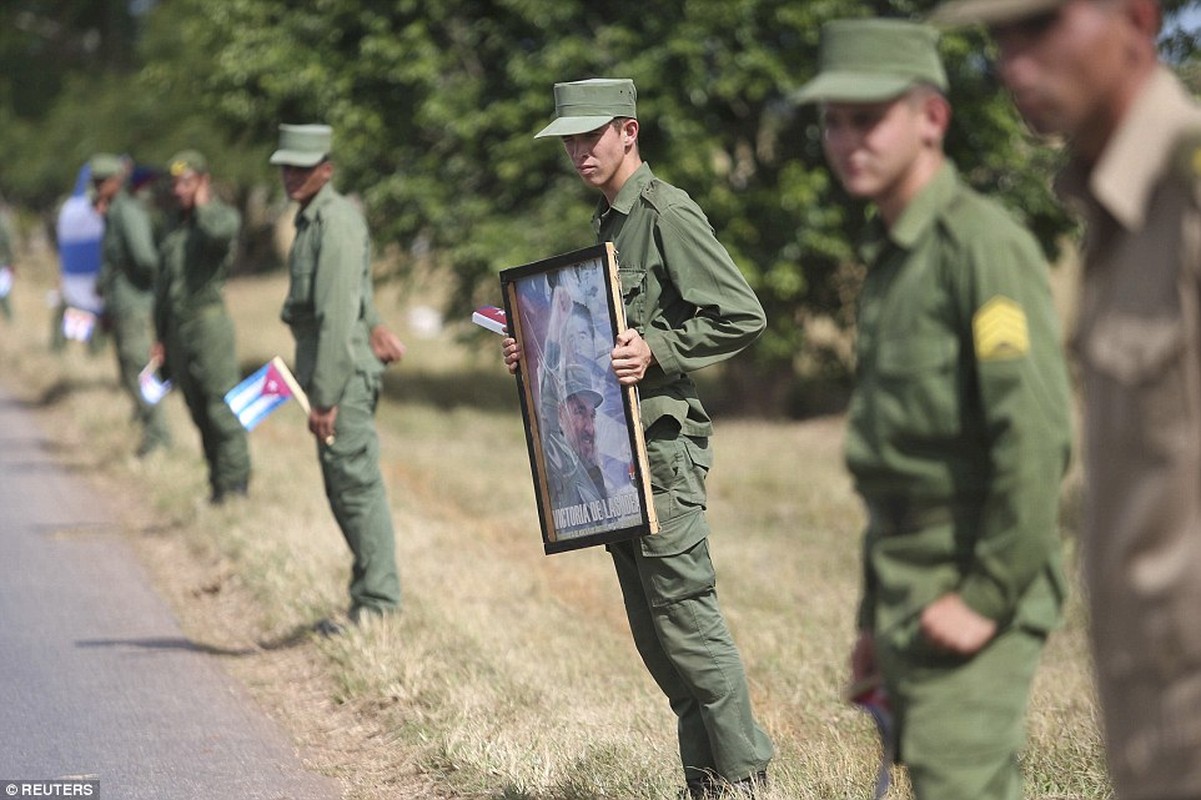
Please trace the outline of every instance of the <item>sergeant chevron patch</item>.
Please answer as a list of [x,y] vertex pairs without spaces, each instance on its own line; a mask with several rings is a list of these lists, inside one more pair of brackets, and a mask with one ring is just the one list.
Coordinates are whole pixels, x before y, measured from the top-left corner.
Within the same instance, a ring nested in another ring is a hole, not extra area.
[[1029,336],[1026,316],[1021,306],[1010,298],[999,295],[989,300],[974,315],[972,325],[977,360],[981,362],[1014,359],[1024,356],[1029,350]]

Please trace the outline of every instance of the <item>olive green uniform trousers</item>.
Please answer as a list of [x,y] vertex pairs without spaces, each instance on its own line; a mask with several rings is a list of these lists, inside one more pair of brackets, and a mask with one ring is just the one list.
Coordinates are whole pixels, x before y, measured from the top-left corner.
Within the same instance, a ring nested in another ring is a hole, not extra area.
[[170,444],[171,436],[161,405],[147,403],[141,393],[139,374],[147,364],[152,341],[152,325],[153,295],[149,292],[141,292],[126,286],[106,297],[106,313],[115,347],[121,386],[134,404],[134,418],[142,430],[142,438],[138,451],[144,453]]
[[234,331],[232,321],[222,305],[212,305],[178,319],[172,319],[167,326],[166,348],[170,377],[183,396],[200,435],[204,455],[209,468],[209,480],[215,500],[230,492],[244,492],[249,480],[250,462],[246,431],[225,401],[223,396],[241,380],[235,357]]
[[753,776],[766,767],[774,752],[769,738],[754,719],[744,667],[717,600],[715,571],[709,553],[704,507],[706,495],[705,480],[712,455],[707,438],[673,434],[674,421],[666,419],[649,429],[647,445],[660,532],[652,535],[653,549],[638,540],[616,543],[610,547],[636,649],[676,715],[680,755],[687,780],[715,775],[733,781]]
[[364,612],[380,614],[396,609],[400,602],[400,584],[396,563],[392,517],[379,465],[380,448],[374,418],[380,390],[380,376],[358,372],[352,377],[338,406],[333,445],[317,444],[326,495],[353,557],[349,589],[351,600],[350,617],[358,621]]

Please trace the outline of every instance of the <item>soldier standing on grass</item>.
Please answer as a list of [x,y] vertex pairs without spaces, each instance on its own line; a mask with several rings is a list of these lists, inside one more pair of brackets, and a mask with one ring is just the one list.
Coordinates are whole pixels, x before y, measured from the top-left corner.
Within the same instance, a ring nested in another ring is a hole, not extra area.
[[820,73],[798,93],[799,101],[820,103],[824,154],[849,195],[873,202],[877,216],[863,256],[869,272],[859,298],[856,383],[849,414],[846,450],[848,464],[870,515],[864,546],[864,585],[851,673],[856,684],[881,676],[896,717],[897,750],[920,800],[1014,800],[1023,794],[1018,759],[1030,686],[1047,634],[1058,622],[1065,589],[1056,521],[1059,487],[1069,456],[1068,386],[1043,258],[1033,238],[996,205],[966,188],[942,149],[951,111],[933,29],[896,19],[829,22],[822,33]]
[[1083,282],[1075,346],[1082,367],[1085,408],[1086,495],[1081,540],[1096,669],[1111,775],[1122,800],[1199,800],[1201,792],[1201,422],[1201,107],[1157,56],[1162,10],[1158,0],[992,0],[944,5],[937,13],[940,23],[987,23],[998,48],[997,73],[1034,131],[1063,136],[1072,158],[1056,188],[1086,219]]
[[136,451],[140,458],[170,445],[170,435],[161,405],[148,403],[140,393],[139,374],[149,360],[152,344],[151,333],[155,283],[159,267],[159,255],[154,241],[151,221],[145,209],[126,190],[126,166],[118,155],[98,154],[90,160],[91,176],[95,192],[94,205],[105,220],[102,248],[102,262],[97,281],[97,291],[104,301],[105,315],[114,337],[121,383],[134,404],[134,415],[143,435]]
[[[396,564],[392,517],[379,466],[379,442],[374,419],[385,365],[403,356],[404,346],[379,320],[373,304],[368,229],[360,211],[333,188],[332,131],[328,125],[281,125],[279,145],[269,162],[280,167],[287,197],[301,205],[295,219],[296,235],[289,256],[290,287],[281,315],[296,340],[296,376],[312,403],[308,429],[315,435],[327,499],[352,554],[349,618],[353,624],[397,610],[400,602],[400,584]],[[322,620],[317,627],[319,633],[336,634],[343,628],[334,620]]]
[[8,223],[7,214],[0,208],[0,313],[8,322],[14,318],[11,306],[11,292],[13,280],[16,271],[14,254],[14,237]]
[[246,432],[224,399],[226,394],[241,378],[236,360],[234,327],[224,303],[223,288],[233,257],[241,217],[236,210],[212,195],[210,170],[203,155],[190,149],[177,154],[167,166],[179,212],[160,244],[161,268],[156,289],[155,318],[158,340],[152,357],[164,364],[163,374],[181,391],[200,435],[209,474],[212,503],[219,504],[231,497],[247,495],[250,463]]
[[[559,137],[580,178],[603,194],[592,223],[599,242],[615,242],[629,328],[618,335],[610,361],[621,385],[638,387],[660,533],[607,546],[614,562],[635,644],[646,666],[678,717],[678,734],[687,798],[710,799],[731,791],[750,796],[766,784],[772,744],[754,718],[743,664],[717,601],[715,571],[709,555],[705,480],[712,458],[709,440],[713,427],[688,373],[731,357],[750,345],[766,325],[762,307],[697,205],[684,192],[656,178],[640,157],[635,85],[629,79],[595,79],[554,85],[556,119],[535,137]],[[515,373],[522,357],[514,339],[506,338],[502,346],[508,370]]]

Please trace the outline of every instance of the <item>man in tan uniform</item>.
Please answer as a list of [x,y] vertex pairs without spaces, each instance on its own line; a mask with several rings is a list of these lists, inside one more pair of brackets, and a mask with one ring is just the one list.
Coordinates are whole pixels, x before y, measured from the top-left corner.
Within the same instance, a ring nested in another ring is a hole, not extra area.
[[943,4],[934,19],[949,24],[976,22],[988,24],[999,49],[999,73],[1023,115],[1037,132],[1064,135],[1073,159],[1057,183],[1057,190],[1078,208],[1087,222],[1084,284],[1075,347],[1084,372],[1087,500],[1082,538],[1086,582],[1090,595],[1096,663],[1112,776],[1121,799],[1182,800],[1201,797],[1201,320],[1198,278],[1201,267],[1201,109],[1156,55],[1162,12],[1158,0],[974,0]]

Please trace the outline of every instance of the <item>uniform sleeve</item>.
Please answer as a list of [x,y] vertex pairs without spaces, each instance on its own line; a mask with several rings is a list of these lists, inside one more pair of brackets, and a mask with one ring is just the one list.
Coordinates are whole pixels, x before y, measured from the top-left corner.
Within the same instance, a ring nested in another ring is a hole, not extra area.
[[159,265],[159,253],[154,239],[153,228],[149,215],[132,200],[127,203],[126,213],[121,214],[122,232],[125,242],[127,256],[129,260],[130,278],[134,283],[144,288],[154,287]]
[[233,244],[239,232],[241,221],[240,215],[236,209],[222,202],[215,201],[196,208],[196,230],[199,236],[207,258],[202,260],[204,264],[218,268],[226,264],[225,258]]
[[314,276],[313,305],[318,335],[314,374],[311,384],[310,399],[315,407],[328,408],[338,404],[350,379],[356,370],[352,344],[353,327],[358,319],[362,301],[362,275],[367,255],[367,234],[364,226],[349,216],[333,215],[322,221],[323,228]]
[[667,374],[688,373],[722,361],[748,347],[765,330],[766,318],[760,302],[725,249],[717,240],[704,214],[692,203],[676,203],[661,211],[658,232],[666,269],[679,296],[674,298],[665,296],[663,313],[654,318],[642,333],[657,362]]
[[11,264],[13,260],[12,237],[7,220],[0,214],[0,266],[6,266]]
[[978,236],[967,247],[968,285],[959,300],[974,352],[978,395],[991,473],[972,559],[959,588],[961,599],[978,613],[1002,623],[1011,618],[1023,594],[1039,574],[1058,559],[1059,542],[1057,520],[1059,491],[1070,450],[1069,392],[1058,327],[1047,280],[1047,268],[1032,238],[1020,231],[1008,236]]
[[[382,322],[374,302],[374,290],[372,274],[370,269],[365,269],[362,276],[362,318],[369,332]],[[366,263],[370,264],[370,252],[368,254]]]
[[[156,275],[154,286],[153,322],[156,340],[160,342],[165,342],[171,308],[170,305],[171,277],[167,269],[161,268]],[[166,263],[162,255],[164,251],[160,249],[160,268]],[[163,245],[168,240],[164,237]]]

